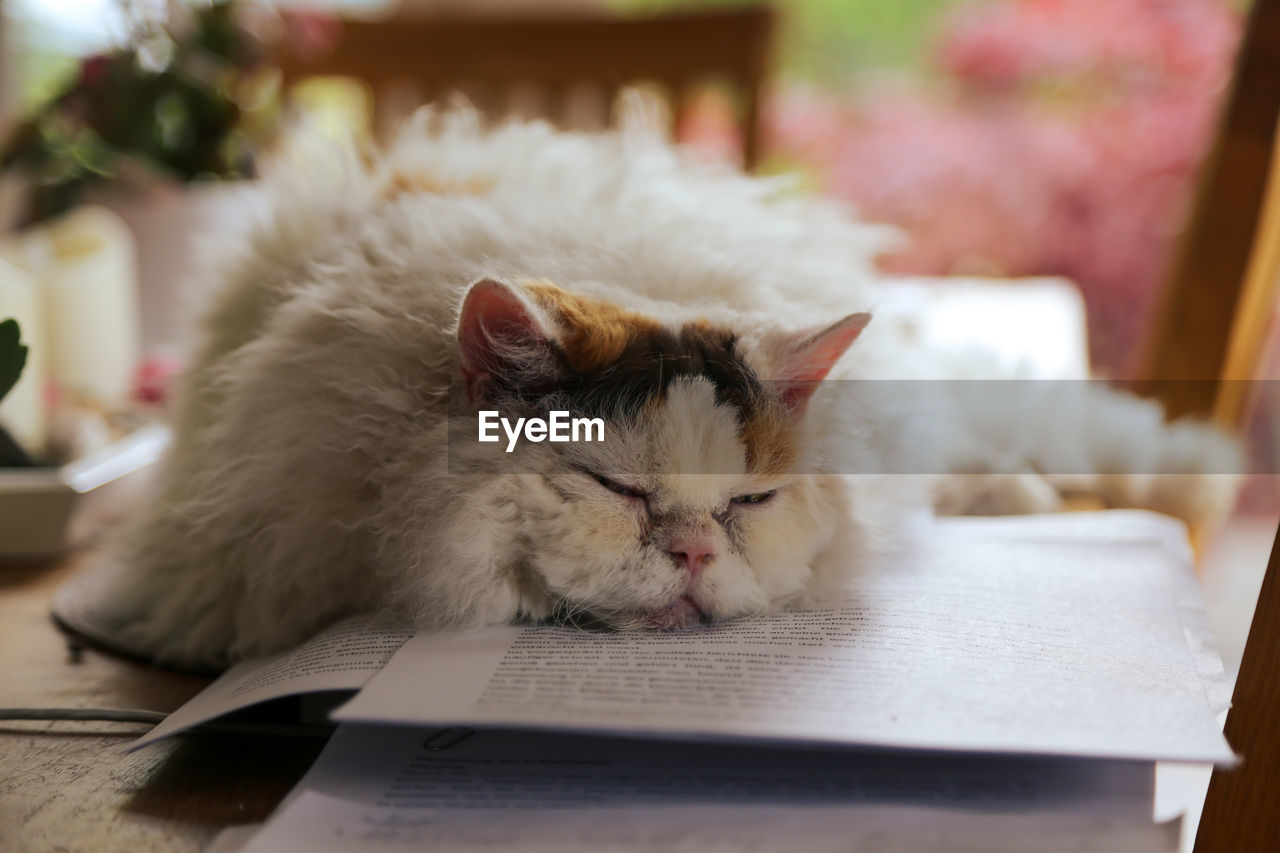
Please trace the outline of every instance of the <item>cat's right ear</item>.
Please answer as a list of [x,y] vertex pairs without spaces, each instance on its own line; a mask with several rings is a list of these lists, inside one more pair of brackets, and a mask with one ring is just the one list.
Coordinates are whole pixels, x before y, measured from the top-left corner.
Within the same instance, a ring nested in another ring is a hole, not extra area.
[[538,387],[554,376],[557,364],[550,334],[538,308],[519,291],[502,282],[486,278],[473,283],[465,296],[460,313],[457,333],[462,375],[468,397],[474,402],[490,400],[495,386],[522,387]]
[[820,381],[824,379],[869,323],[872,315],[865,313],[855,313],[847,316],[831,325],[811,333],[805,333],[787,342],[779,359],[776,375],[780,385],[780,399],[786,409],[801,413]]

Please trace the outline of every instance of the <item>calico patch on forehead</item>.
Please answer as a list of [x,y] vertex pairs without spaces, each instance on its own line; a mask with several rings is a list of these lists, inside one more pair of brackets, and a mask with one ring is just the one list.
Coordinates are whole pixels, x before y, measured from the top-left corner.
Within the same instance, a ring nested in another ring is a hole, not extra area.
[[648,338],[662,331],[661,326],[650,317],[604,302],[568,293],[550,282],[538,281],[526,283],[525,289],[538,305],[557,319],[565,335],[559,342],[562,355],[572,369],[583,373],[602,369],[617,361],[633,340]]
[[566,373],[557,391],[575,411],[609,417],[630,416],[664,398],[671,383],[681,377],[703,377],[713,385],[717,402],[734,408],[749,467],[759,472],[780,473],[795,459],[794,428],[776,400],[770,396],[736,347],[736,333],[701,320],[683,324],[677,331],[666,328],[651,317],[570,293],[548,282],[526,282],[526,292],[559,323],[562,333],[556,347]]

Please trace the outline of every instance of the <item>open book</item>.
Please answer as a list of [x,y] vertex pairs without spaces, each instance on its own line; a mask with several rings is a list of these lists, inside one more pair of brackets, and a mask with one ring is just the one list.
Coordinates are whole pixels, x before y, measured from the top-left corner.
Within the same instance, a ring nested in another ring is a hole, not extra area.
[[679,633],[602,634],[547,626],[504,626],[458,633],[421,633],[406,641],[407,631],[346,623],[296,652],[235,668],[136,745],[266,698],[309,690],[360,689],[335,715],[340,721],[426,726],[513,727],[629,736],[1159,760],[1229,762],[1233,759],[1214,717],[1229,701],[1220,663],[1209,642],[1182,525],[1154,514],[1128,511],[1024,518],[939,520],[922,528],[913,545],[865,568],[844,599],[817,610],[761,617]]

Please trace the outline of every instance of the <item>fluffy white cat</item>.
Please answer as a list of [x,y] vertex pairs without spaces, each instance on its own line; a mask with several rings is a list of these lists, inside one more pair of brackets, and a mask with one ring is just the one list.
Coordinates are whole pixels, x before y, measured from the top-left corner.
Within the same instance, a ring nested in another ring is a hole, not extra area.
[[[472,113],[422,115],[373,163],[341,151],[297,160],[266,183],[260,220],[220,249],[216,293],[184,380],[158,493],[112,545],[130,575],[106,605],[127,644],[175,664],[213,666],[288,646],[346,613],[379,610],[429,627],[557,618],[613,627],[675,628],[797,605],[845,579],[893,519],[934,503],[947,510],[1028,511],[1054,508],[1062,488],[1089,489],[1116,503],[1144,505],[1196,518],[1218,513],[1231,498],[1230,473],[1238,463],[1233,444],[1202,426],[1164,426],[1155,406],[1091,387],[979,383],[883,382],[980,375],[914,349],[871,317],[878,292],[869,264],[880,234],[829,203],[790,195],[779,184],[692,164],[645,134],[573,135],[534,123],[482,131]],[[476,439],[479,411],[534,417],[555,408],[604,420],[605,441],[482,443]]]

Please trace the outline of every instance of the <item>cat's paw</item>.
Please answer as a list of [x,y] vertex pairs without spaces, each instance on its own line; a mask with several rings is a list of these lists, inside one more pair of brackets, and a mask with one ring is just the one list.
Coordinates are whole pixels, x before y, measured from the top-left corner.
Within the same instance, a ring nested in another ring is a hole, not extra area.
[[935,509],[942,515],[1014,515],[1053,512],[1062,508],[1062,500],[1059,493],[1045,477],[1031,473],[1010,474],[956,474],[943,478],[935,495]]
[[1241,442],[1211,424],[1180,420],[1167,427],[1152,474],[1140,481],[1139,505],[1180,518],[1193,526],[1213,525],[1226,517],[1233,507],[1247,469],[1246,456]]

